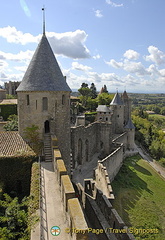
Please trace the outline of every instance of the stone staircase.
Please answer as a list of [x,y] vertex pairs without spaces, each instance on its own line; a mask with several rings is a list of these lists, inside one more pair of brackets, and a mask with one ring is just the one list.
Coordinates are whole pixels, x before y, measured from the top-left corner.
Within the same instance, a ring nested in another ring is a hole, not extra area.
[[45,133],[44,138],[44,149],[45,161],[47,162],[52,161],[52,154],[51,141],[51,137],[50,133]]

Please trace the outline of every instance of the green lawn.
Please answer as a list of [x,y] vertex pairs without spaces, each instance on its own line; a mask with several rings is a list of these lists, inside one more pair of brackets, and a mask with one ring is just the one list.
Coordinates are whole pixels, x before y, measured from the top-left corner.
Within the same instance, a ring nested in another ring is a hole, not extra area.
[[165,235],[165,181],[152,169],[150,165],[139,156],[124,159],[124,163],[120,171],[112,183],[112,187],[115,195],[114,207],[127,225],[139,229],[155,229],[159,233],[155,233],[133,234],[137,240],[145,239],[146,240],[163,240]]

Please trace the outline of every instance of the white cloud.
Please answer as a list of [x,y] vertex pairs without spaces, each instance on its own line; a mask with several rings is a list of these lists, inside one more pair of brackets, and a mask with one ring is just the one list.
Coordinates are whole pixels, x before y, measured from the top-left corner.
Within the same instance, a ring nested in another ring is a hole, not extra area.
[[[85,47],[85,42],[88,36],[85,31],[81,30],[77,30],[73,32],[58,33],[52,32],[48,32],[46,33],[47,37],[49,40],[54,53],[68,57],[76,59],[81,58],[90,58],[90,53],[86,46]],[[29,33],[23,33],[19,31],[14,27],[13,27],[7,26],[9,27],[0,28],[0,36],[4,38],[10,43],[22,44],[23,45],[30,43],[37,43],[39,42],[41,38],[41,34],[37,35],[39,36],[34,36]]]
[[26,69],[27,71],[27,66],[17,66],[13,68],[17,70],[17,71],[21,71],[21,72],[25,73]]
[[149,73],[142,64],[141,62],[137,62],[129,61],[128,59],[124,59],[124,61],[122,62],[118,62],[113,59],[112,59],[108,62],[105,63],[115,68],[120,68],[130,73],[133,73],[137,75],[149,75]]
[[2,71],[6,68],[8,67],[8,63],[5,61],[0,59],[0,70]]
[[149,51],[150,55],[147,55],[145,58],[146,61],[151,61],[157,64],[158,65],[165,63],[165,54],[156,47],[154,46],[149,46],[148,49],[148,53]]
[[133,60],[137,60],[139,58],[140,54],[137,52],[133,50],[130,49],[126,51],[123,56],[128,59]]
[[93,55],[93,59],[100,59],[102,57],[98,54],[94,56]]
[[72,62],[72,69],[83,71],[86,71],[84,72],[89,71],[93,69],[91,67],[80,64],[77,62]]
[[25,51],[21,51],[18,53],[17,54],[7,53],[0,51],[0,59],[10,60],[13,61],[24,62],[28,63],[31,59],[33,55],[34,52],[29,50]]
[[110,65],[115,68],[122,68],[123,67],[123,63],[122,62],[118,62],[113,59],[112,59],[108,62],[105,61],[106,64]]
[[159,71],[161,76],[164,77],[165,77],[165,69],[162,69]]
[[20,44],[24,45],[28,43],[35,43],[39,42],[40,38],[41,35],[35,36],[34,36],[29,33],[23,33],[20,31],[18,31],[15,27],[11,27],[10,26],[6,27],[0,28],[0,36],[6,39],[9,43],[13,43]]
[[123,69],[128,72],[137,74],[138,75],[147,75],[149,74],[146,70],[144,66],[143,66],[141,62],[134,62],[127,60],[124,61]]
[[112,6],[113,7],[123,7],[124,6],[123,3],[119,4],[116,3],[110,0],[106,0],[106,3]]
[[102,12],[101,14],[102,11],[100,10],[96,10],[95,12],[95,16],[99,18],[102,18],[103,16]]
[[86,58],[90,58],[90,54],[88,49],[87,48],[84,43],[86,40],[88,35],[82,30],[77,30],[74,32],[68,32],[59,34],[52,32],[47,33],[48,38],[50,42],[52,48],[55,53],[61,55],[76,59]]

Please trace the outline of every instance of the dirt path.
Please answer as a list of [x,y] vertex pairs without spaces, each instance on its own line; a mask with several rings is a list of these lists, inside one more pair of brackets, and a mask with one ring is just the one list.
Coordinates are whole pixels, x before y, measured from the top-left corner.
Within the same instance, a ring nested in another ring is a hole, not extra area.
[[152,167],[156,171],[165,179],[165,168],[159,165],[159,163],[152,159],[141,147],[137,146],[136,145],[137,149],[137,150],[141,156],[144,160],[148,161],[148,162]]

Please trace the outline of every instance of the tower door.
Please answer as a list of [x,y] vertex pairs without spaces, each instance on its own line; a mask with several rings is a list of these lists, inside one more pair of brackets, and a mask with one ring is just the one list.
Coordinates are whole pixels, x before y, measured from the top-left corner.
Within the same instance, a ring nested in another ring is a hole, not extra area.
[[50,131],[50,125],[48,120],[46,120],[44,124],[45,133],[49,133]]

